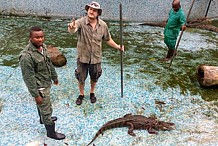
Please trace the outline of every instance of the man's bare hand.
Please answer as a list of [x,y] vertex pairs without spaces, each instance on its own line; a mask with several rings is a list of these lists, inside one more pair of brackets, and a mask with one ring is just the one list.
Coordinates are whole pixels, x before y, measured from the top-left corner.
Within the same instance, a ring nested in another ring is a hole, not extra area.
[[36,104],[41,105],[43,101],[42,97],[40,96],[36,97],[35,98]]
[[186,25],[183,25],[181,29],[184,31],[186,30]]
[[71,29],[75,29],[76,27],[75,19],[73,18],[72,17],[72,22],[70,23],[68,23],[68,27]]
[[58,85],[59,81],[58,83],[58,80],[55,80],[54,83],[56,85]]
[[117,49],[124,52],[125,48],[124,50],[124,46],[123,44],[121,48],[121,45],[119,45],[119,49]]

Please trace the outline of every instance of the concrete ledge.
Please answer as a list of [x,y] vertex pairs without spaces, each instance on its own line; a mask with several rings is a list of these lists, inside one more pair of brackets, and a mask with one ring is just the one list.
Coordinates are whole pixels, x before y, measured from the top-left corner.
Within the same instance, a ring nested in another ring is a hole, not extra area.
[[[91,2],[87,0],[66,0],[62,1],[56,0],[18,0],[8,1],[0,0],[0,14],[7,15],[33,15],[31,16],[62,17],[69,18],[73,17],[77,18],[86,14],[86,12],[84,9],[85,4]],[[150,1],[140,0],[131,0],[133,1],[125,0],[121,0],[123,8],[123,16],[124,20],[129,21],[162,21],[168,17],[168,13],[171,7],[172,0],[154,0]],[[113,20],[119,20],[119,6],[120,0],[109,0],[111,1],[98,0],[103,10],[102,19]],[[205,16],[206,12],[209,2],[208,0],[196,0],[191,13],[190,18],[201,17]],[[208,14],[208,17],[216,17],[218,12],[218,0],[212,0]],[[182,7],[187,14],[191,5],[192,1],[188,0],[183,0],[181,3]]]

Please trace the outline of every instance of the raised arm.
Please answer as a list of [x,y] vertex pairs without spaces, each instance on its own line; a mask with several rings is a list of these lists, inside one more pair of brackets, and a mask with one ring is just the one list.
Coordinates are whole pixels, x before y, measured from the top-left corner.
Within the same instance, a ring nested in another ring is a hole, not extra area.
[[76,20],[73,18],[71,23],[68,23],[68,32],[71,33],[75,33],[77,31],[77,27]]

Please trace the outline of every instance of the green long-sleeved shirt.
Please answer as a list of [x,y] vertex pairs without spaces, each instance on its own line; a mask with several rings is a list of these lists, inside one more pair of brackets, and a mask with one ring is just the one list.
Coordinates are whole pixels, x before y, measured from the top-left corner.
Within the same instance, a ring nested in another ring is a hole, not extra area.
[[186,21],[186,19],[184,11],[183,11],[181,7],[177,12],[173,12],[175,11],[172,9],[170,11],[168,20],[164,30],[164,36],[172,39],[177,39],[177,38],[179,34],[179,32],[182,26],[185,25]]
[[45,88],[51,86],[51,82],[53,79],[53,81],[57,80],[57,74],[53,65],[48,55],[46,46],[43,43],[43,54],[40,53],[34,45],[30,42],[24,50],[22,51],[19,60],[20,58],[20,65],[22,73],[23,79],[30,93],[33,97],[35,97],[39,96],[38,88]]

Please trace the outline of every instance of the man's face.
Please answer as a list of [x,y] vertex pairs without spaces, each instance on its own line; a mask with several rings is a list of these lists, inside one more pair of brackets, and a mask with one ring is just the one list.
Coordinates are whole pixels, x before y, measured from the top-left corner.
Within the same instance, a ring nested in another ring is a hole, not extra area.
[[38,46],[42,46],[44,42],[44,35],[43,31],[34,31],[31,33],[30,40],[34,45],[38,47]]
[[91,7],[90,6],[87,13],[89,18],[93,19],[97,18],[99,14],[98,13],[98,9],[95,9]]

